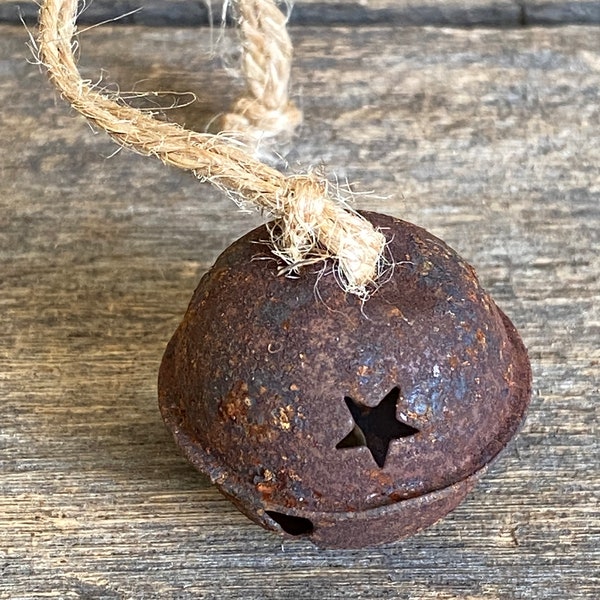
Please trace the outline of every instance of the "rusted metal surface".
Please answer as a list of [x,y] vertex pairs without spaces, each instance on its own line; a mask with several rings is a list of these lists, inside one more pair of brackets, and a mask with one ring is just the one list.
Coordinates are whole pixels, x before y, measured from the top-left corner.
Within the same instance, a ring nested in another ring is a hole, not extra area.
[[163,417],[186,456],[245,514],[264,527],[289,535],[306,536],[324,547],[361,547],[392,541],[411,534],[441,518],[462,500],[477,478],[517,431],[530,398],[531,378],[527,353],[514,327],[479,284],[474,270],[443,242],[415,225],[375,213],[364,214],[387,235],[389,257],[396,264],[387,281],[364,305],[357,297],[344,294],[331,274],[319,274],[316,267],[305,267],[297,279],[277,276],[279,266],[268,250],[266,227],[258,228],[230,246],[201,280],[183,320],[165,351],[159,379],[159,401]]

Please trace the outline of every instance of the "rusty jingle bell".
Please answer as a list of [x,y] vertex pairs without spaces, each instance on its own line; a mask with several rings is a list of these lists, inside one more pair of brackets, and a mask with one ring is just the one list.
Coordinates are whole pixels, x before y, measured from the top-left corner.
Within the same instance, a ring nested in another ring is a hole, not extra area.
[[526,350],[514,326],[481,287],[473,269],[442,241],[415,225],[373,212],[363,214],[388,237],[388,250],[396,264],[391,276],[366,302],[343,292],[332,274],[319,277],[318,267],[304,267],[298,278],[282,277],[268,248],[266,226],[254,230],[227,248],[197,287],[186,314],[166,349],[159,376],[159,401],[162,415],[184,454],[249,518],[266,528],[290,536],[309,538],[321,547],[365,547],[394,541],[427,527],[455,508],[517,431],[531,396],[531,374]]

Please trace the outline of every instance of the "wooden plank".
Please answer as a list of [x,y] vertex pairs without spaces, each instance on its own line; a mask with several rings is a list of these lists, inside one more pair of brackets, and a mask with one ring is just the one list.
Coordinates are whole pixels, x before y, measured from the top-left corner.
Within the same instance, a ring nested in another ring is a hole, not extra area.
[[[429,2],[422,0],[298,0],[294,5],[290,20],[293,25],[323,25],[396,24],[402,26],[417,25],[458,26],[462,27],[483,26],[518,27],[536,25],[600,24],[600,4],[594,0],[438,0]],[[96,23],[117,19],[119,23],[149,26],[195,26],[220,23],[222,3],[214,0],[209,11],[208,2],[191,2],[187,0],[96,0],[86,8],[80,19],[81,23]],[[22,17],[29,25],[36,21],[38,8],[34,0],[0,0],[0,22],[17,23]]]
[[291,17],[291,23],[302,25],[317,25],[396,24],[405,26],[410,25],[459,25],[463,26],[484,25],[515,25],[519,22],[520,8],[513,0],[444,0],[433,2],[417,0],[352,0],[348,1],[338,0],[300,0],[295,2]]
[[[388,24],[395,23],[406,25],[518,25],[523,12],[520,4],[514,0],[438,0],[431,2],[416,0],[296,0],[291,16],[292,23],[307,25],[374,23]],[[194,26],[207,24],[211,17],[207,2],[191,2],[187,0],[97,0],[89,4],[80,21],[87,23],[99,22],[120,17],[138,8],[144,9],[122,19],[123,24],[138,24],[150,26],[181,25]],[[0,21],[16,22],[20,13],[29,24],[36,20],[37,6],[32,0],[0,0]],[[221,14],[222,1],[214,0],[210,2],[214,22],[218,24]]]
[[600,3],[594,0],[572,1],[564,1],[558,2],[542,0],[527,0],[525,12],[527,24],[550,25],[561,25],[567,23],[575,24],[580,23],[584,24],[588,23],[600,23]]
[[[111,157],[115,147],[59,102],[35,66],[28,64],[23,27],[0,26],[0,345],[2,408],[0,437],[0,598],[366,599],[532,598],[600,598],[598,393],[600,152],[598,29],[581,27],[511,31],[376,27],[292,30],[296,51],[294,83],[306,119],[288,161],[306,166],[327,165],[330,173],[378,196],[359,198],[359,206],[406,217],[445,239],[476,267],[485,286],[520,329],[531,353],[536,388],[528,420],[517,440],[460,508],[434,527],[397,545],[362,551],[321,551],[302,541],[285,542],[249,523],[180,457],[161,422],[156,405],[155,381],[161,354],[199,278],[225,246],[259,221],[238,211],[225,198],[189,177],[127,152]],[[200,127],[235,95],[235,86],[208,53],[210,36],[189,29],[107,28],[92,29],[81,37],[84,75],[120,83],[121,89],[195,91],[198,103],[169,113],[177,120]]]
[[[291,23],[297,25],[340,25],[377,24],[459,26],[490,26],[513,27],[543,24],[600,24],[600,4],[594,0],[439,0],[432,1],[420,0],[297,0],[291,13]],[[122,24],[135,24],[149,26],[193,26],[206,25],[211,21],[218,25],[221,18],[222,2],[191,2],[187,0],[97,0],[89,4],[80,19],[80,23],[97,23],[117,18]],[[30,0],[0,0],[0,22],[15,23],[22,17],[29,23],[36,22],[37,4]]]

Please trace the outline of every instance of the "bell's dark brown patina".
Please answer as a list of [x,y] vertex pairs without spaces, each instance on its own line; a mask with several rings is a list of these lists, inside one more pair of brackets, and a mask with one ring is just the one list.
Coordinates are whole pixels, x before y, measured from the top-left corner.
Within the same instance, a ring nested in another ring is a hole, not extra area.
[[292,536],[304,536],[325,547],[362,547],[393,541],[429,526],[455,507],[519,428],[530,397],[531,376],[527,353],[514,327],[479,284],[474,270],[443,242],[419,227],[384,215],[364,213],[388,237],[388,254],[395,264],[389,278],[366,303],[342,291],[333,275],[320,273],[318,266],[304,267],[296,279],[277,275],[280,266],[269,250],[267,228],[261,226],[230,246],[201,280],[183,320],[169,344],[160,370],[159,395],[162,415],[188,459],[251,519],[265,527]]

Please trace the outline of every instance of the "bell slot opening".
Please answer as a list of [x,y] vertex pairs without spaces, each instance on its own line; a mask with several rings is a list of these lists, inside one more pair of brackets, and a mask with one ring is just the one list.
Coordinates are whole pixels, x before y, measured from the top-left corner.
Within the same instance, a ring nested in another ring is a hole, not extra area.
[[280,526],[283,531],[293,536],[307,535],[313,532],[314,528],[313,523],[308,519],[301,517],[286,514],[275,511],[266,511],[267,515]]

